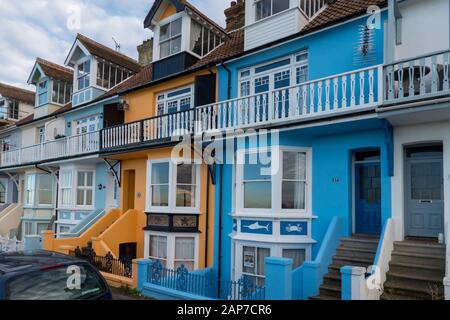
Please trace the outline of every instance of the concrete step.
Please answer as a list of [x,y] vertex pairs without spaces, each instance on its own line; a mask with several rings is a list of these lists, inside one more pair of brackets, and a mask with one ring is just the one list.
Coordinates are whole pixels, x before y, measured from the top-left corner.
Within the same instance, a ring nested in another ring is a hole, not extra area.
[[333,259],[333,264],[339,265],[342,266],[354,266],[367,267],[373,264],[373,258],[353,257],[349,257],[336,255]]
[[376,251],[378,246],[379,239],[374,237],[351,237],[347,238],[341,238],[341,245],[345,247],[356,248],[374,250]]
[[386,275],[386,279],[387,281],[394,280],[405,280],[418,283],[418,282],[438,284],[442,284],[444,276],[440,275],[431,275],[433,276],[417,274],[419,273],[412,271],[399,273],[391,270],[389,271],[388,271]]
[[386,300],[384,301],[391,300],[421,300],[423,299],[419,299],[412,297],[400,295],[388,294],[383,294],[380,298],[380,300]]
[[416,276],[433,277],[438,277],[442,276],[443,280],[445,273],[445,269],[441,266],[435,266],[418,264],[391,262],[390,265],[389,272],[391,272]]
[[419,241],[402,241],[400,242],[394,242],[394,252],[410,253],[417,254],[445,256],[446,252],[446,248],[445,245],[434,243],[425,242]]
[[384,293],[391,295],[400,295],[405,296],[412,297],[423,300],[442,300],[444,293],[444,289],[442,285],[440,285],[418,281],[418,282],[405,279],[398,278],[394,280],[389,280],[385,282],[384,287]]
[[393,251],[391,261],[394,263],[402,263],[416,265],[416,264],[434,266],[438,267],[445,268],[445,255],[425,254],[416,253],[408,252],[399,252]]
[[341,256],[356,257],[369,258],[373,260],[376,254],[376,250],[363,248],[356,248],[341,246],[337,248],[336,256],[337,255]]
[[341,287],[341,274],[339,273],[328,273],[324,276],[324,280],[323,284],[325,285],[336,286]]
[[341,290],[340,286],[336,286],[328,285],[323,284],[322,286],[321,284],[319,291],[321,296],[329,296],[334,297],[340,299],[341,297]]

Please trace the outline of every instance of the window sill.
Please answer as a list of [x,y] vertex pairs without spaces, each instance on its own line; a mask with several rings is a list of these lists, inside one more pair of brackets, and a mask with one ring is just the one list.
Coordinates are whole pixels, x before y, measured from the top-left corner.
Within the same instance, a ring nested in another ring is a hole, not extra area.
[[230,216],[234,218],[268,218],[276,220],[295,219],[303,219],[308,220],[317,219],[318,217],[308,213],[283,213],[263,212],[232,212],[234,213],[230,213]]

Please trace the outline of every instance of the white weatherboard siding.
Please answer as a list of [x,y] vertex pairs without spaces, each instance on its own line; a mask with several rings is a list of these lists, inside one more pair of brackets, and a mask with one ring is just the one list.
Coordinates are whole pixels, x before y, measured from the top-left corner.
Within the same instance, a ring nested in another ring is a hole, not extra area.
[[291,35],[300,31],[301,26],[306,25],[306,18],[301,14],[299,9],[296,7],[262,20],[248,24],[246,21],[245,34],[245,50],[249,50]]
[[444,216],[445,222],[450,222],[450,122],[440,122],[434,123],[395,127],[394,132],[394,176],[392,179],[392,217],[395,222],[395,231],[396,241],[400,241],[404,239],[405,230],[404,207],[405,200],[404,197],[404,147],[410,145],[433,142],[438,143],[442,142],[443,146],[443,154],[444,200]]
[[450,8],[449,0],[410,0],[399,4],[400,11],[403,17],[402,22],[402,44],[396,46],[395,57],[398,60],[409,58],[444,50],[449,48],[449,41],[450,36],[449,31],[450,24],[449,20]]

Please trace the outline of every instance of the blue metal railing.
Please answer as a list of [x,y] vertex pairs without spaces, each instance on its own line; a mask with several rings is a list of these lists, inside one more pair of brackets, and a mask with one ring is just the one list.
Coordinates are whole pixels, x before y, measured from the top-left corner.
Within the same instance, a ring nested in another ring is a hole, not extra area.
[[169,289],[175,290],[194,295],[212,299],[227,300],[265,300],[265,287],[257,286],[251,278],[245,276],[237,281],[228,281],[220,280],[212,269],[207,269],[191,272],[182,264],[177,270],[165,268],[159,260],[155,260],[149,268],[147,281],[151,284],[160,286]]

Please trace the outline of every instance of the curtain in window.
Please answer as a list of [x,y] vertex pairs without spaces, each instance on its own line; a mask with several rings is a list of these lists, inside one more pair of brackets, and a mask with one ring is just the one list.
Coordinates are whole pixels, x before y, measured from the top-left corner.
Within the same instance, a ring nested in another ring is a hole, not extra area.
[[45,205],[51,205],[53,201],[53,189],[52,191],[53,183],[53,177],[50,175],[38,175],[38,204]]
[[150,236],[150,252],[149,254],[152,259],[160,260],[163,265],[166,265],[167,255],[167,237],[159,236]]
[[61,177],[61,201],[63,205],[70,205],[72,201],[72,172],[62,172]]
[[192,20],[191,25],[191,34],[190,49],[195,53],[201,56],[202,54],[202,26],[198,23],[196,21]]
[[282,252],[283,258],[289,258],[293,260],[293,269],[295,269],[302,265],[306,258],[305,251],[304,249],[283,249],[283,254]]
[[306,187],[306,153],[288,152],[283,152],[283,171],[282,194],[282,209],[305,209]]
[[151,174],[151,206],[155,206],[166,207],[170,204],[168,203],[169,199],[169,163],[154,163],[150,166],[152,167]]
[[175,241],[175,261],[174,266],[175,270],[183,265],[190,271],[193,271],[195,267],[194,265],[195,253],[195,239],[187,237],[177,237]]
[[196,184],[195,186],[196,178],[196,169],[195,165],[189,164],[177,165],[177,176],[176,199],[176,207],[195,207],[195,200]]

